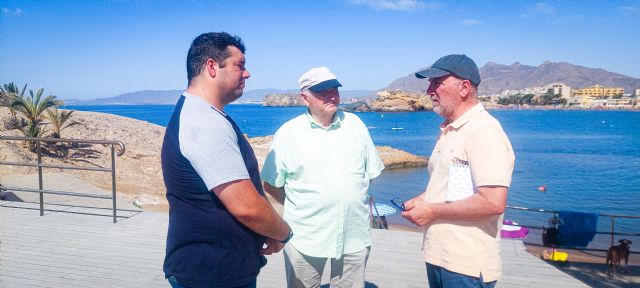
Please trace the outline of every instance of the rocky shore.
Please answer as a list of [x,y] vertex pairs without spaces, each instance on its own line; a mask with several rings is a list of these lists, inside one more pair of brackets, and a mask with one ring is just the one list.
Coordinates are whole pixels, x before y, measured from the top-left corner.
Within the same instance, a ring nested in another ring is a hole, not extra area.
[[[146,210],[165,211],[167,206],[160,162],[160,152],[165,128],[148,122],[115,115],[93,112],[75,111],[71,119],[81,123],[62,131],[62,138],[73,139],[101,139],[122,141],[126,146],[126,152],[121,156],[116,158],[117,182],[118,195],[127,201],[142,207]],[[43,163],[90,167],[110,168],[110,147],[99,145],[81,145],[68,150],[68,156],[56,155],[51,149],[43,159]],[[428,159],[389,147],[377,147],[387,169],[426,166]],[[27,149],[25,143],[17,141],[0,140],[0,161],[13,162],[37,162],[37,155]],[[78,170],[64,170],[49,168],[44,171],[48,173],[62,172],[75,175],[83,181],[106,190],[111,190],[110,173]],[[248,138],[257,156],[261,167],[272,141],[272,136]],[[35,168],[0,165],[0,185],[4,175],[27,174],[38,173]],[[11,116],[6,108],[0,108],[0,136],[22,136],[18,130],[3,130],[2,124]]]
[[291,94],[272,94],[266,95],[262,103],[263,106],[285,107],[294,106],[304,106],[300,94],[289,93]]

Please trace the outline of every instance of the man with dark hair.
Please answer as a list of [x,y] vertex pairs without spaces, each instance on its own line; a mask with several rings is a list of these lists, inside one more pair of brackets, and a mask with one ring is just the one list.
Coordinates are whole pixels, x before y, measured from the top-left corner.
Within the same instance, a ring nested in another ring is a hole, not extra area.
[[255,287],[259,269],[267,263],[264,255],[279,252],[292,236],[292,231],[264,197],[256,159],[251,147],[234,121],[223,111],[224,107],[242,95],[245,80],[251,76],[245,68],[244,46],[240,38],[224,33],[203,33],[193,41],[187,57],[188,87],[178,101],[167,127],[162,149],[162,168],[170,210],[164,273],[172,287]]
[[425,193],[404,203],[406,211],[401,214],[415,224],[425,227],[423,246],[423,251],[430,287],[493,287],[502,272],[499,251],[500,231],[515,159],[511,145],[499,122],[487,112],[477,98],[477,88],[481,80],[477,66],[474,61],[465,55],[448,55],[439,59],[428,69],[416,73],[417,78],[429,78],[430,82],[427,92],[433,101],[433,110],[446,120],[440,126],[441,131],[429,160],[428,169],[430,177]]

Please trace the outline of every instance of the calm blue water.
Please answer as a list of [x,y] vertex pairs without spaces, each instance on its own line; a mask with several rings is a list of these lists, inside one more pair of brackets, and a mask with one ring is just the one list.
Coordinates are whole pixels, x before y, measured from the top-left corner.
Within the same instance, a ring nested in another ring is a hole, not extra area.
[[[640,215],[640,113],[624,111],[494,110],[490,112],[500,121],[511,140],[516,156],[516,164],[508,200],[508,205],[557,210],[566,210],[613,214]],[[394,113],[364,112],[356,114],[365,122],[376,145],[386,145],[405,150],[415,154],[428,156],[432,150],[441,120],[434,112]],[[304,107],[263,107],[256,105],[228,105],[225,110],[250,137],[272,135],[281,124],[305,111]],[[386,171],[372,183],[371,191],[378,203],[394,197],[407,199],[419,194],[425,189],[428,178],[425,168]],[[68,109],[103,112],[134,118],[165,126],[174,107],[169,105],[124,106],[113,105],[109,106],[67,106]],[[550,214],[507,210],[507,217],[523,224],[544,225]],[[632,221],[616,220],[616,227],[629,232],[640,233],[640,220]],[[599,221],[599,229],[607,231],[610,219],[601,217]],[[396,215],[389,218],[392,223],[411,225]],[[545,194],[536,190],[542,184],[548,188]]]

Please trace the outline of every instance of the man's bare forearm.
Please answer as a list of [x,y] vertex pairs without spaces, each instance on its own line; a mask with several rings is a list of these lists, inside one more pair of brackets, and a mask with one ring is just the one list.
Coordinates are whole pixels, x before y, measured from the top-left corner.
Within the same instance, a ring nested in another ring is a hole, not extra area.
[[284,188],[282,187],[275,187],[266,182],[263,182],[263,185],[265,192],[272,196],[275,200],[281,204],[284,204],[285,196]]
[[245,179],[230,182],[218,186],[213,189],[232,215],[239,221],[253,231],[266,237],[278,240],[285,239],[289,234],[290,229],[288,225],[276,212],[266,198],[262,196],[258,193],[250,180]]
[[484,187],[479,187],[477,193],[470,197],[462,200],[449,203],[437,203],[432,206],[437,219],[475,219],[495,215],[503,214],[506,204],[507,193],[508,187],[494,186],[488,187]]
[[466,220],[475,219],[502,214],[505,208],[508,188],[500,186],[483,186],[478,188],[478,192],[472,196],[462,200],[449,203],[429,203],[425,202],[424,193],[406,202],[405,205],[406,210],[401,215],[418,226],[424,226],[438,219],[457,219]]

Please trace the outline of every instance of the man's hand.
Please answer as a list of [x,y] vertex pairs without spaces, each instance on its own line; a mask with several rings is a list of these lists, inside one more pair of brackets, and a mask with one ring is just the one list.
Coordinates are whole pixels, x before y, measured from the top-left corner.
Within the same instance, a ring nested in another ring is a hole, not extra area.
[[265,243],[266,247],[262,248],[260,252],[264,255],[270,255],[274,253],[277,253],[283,249],[285,244],[277,240],[269,238],[266,238]]
[[402,214],[406,219],[418,226],[424,226],[430,223],[436,219],[436,214],[431,205],[423,201],[422,195],[419,196],[405,202],[404,203],[405,210]]

